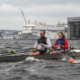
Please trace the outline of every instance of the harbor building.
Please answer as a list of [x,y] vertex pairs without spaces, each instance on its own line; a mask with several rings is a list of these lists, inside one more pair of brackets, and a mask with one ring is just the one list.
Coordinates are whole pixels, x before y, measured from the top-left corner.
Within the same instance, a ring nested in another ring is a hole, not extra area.
[[68,24],[68,35],[69,39],[80,39],[80,17],[69,17],[67,18]]

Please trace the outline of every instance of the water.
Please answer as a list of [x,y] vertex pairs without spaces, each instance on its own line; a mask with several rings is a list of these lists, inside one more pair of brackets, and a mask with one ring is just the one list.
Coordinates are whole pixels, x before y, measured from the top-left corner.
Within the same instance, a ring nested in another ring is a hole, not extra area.
[[[26,61],[17,62],[13,63],[0,63],[0,80],[80,80],[80,63],[72,64],[68,62],[63,61],[47,60],[41,60],[35,59],[31,57],[30,57],[26,59]],[[19,49],[33,47],[33,46],[35,42],[35,40],[18,40],[20,41],[16,40],[1,40],[0,43],[0,54],[4,54],[1,52],[7,51],[5,50]],[[80,49],[80,41],[78,40],[79,41],[70,40],[69,43],[69,45],[73,46],[78,49]],[[52,45],[54,42],[55,41],[52,41]],[[29,54],[28,52],[27,54]]]

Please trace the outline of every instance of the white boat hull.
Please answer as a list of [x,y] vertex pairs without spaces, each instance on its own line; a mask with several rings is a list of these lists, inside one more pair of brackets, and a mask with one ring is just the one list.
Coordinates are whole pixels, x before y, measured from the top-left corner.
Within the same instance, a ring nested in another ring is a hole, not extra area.
[[[18,35],[20,36],[20,39],[38,39],[40,37],[39,33],[35,34],[30,34],[24,33],[26,34],[22,34]],[[57,33],[53,32],[54,33],[46,33],[46,35],[45,36],[49,39],[58,39],[58,37]]]

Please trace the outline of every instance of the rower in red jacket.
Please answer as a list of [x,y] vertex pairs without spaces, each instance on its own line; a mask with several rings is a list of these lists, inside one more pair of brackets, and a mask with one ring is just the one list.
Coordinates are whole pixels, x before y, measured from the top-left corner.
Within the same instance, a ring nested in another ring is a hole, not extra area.
[[49,53],[51,54],[59,52],[58,51],[68,49],[68,42],[65,38],[65,35],[61,32],[58,33],[59,39],[56,40],[54,45],[53,49],[57,50],[57,51],[53,51]]

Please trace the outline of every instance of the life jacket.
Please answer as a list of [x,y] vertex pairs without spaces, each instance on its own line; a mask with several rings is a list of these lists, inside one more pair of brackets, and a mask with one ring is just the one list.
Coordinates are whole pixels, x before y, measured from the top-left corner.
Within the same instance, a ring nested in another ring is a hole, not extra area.
[[[47,38],[46,37],[42,37],[38,39],[37,42],[39,44],[43,43],[43,44],[47,45],[47,41],[46,43]],[[45,53],[47,50],[47,48],[45,48]]]
[[37,42],[39,44],[43,43],[44,44],[48,44],[46,42],[47,38],[46,37],[42,37],[38,39]]
[[56,40],[56,45],[62,44],[61,45],[65,46],[65,40],[59,39]]

